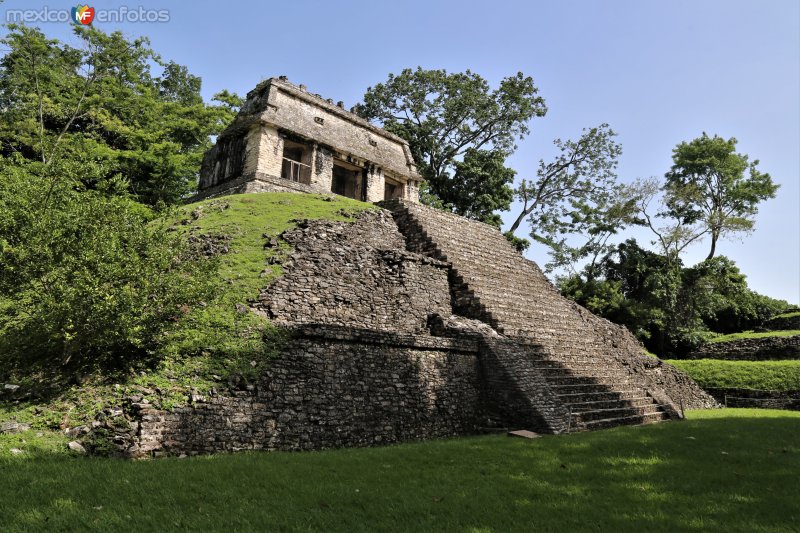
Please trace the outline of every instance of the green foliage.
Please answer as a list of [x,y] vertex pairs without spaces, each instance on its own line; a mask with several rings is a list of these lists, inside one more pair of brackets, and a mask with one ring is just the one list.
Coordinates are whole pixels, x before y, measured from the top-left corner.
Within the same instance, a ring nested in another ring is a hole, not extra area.
[[658,254],[641,248],[634,240],[630,239],[618,245],[595,265],[590,265],[582,273],[559,279],[558,286],[563,294],[603,317],[617,323],[626,325],[648,348],[663,357],[668,356],[680,357],[714,337],[715,333],[727,333],[744,329],[758,327],[779,310],[785,309],[788,304],[756,293],[748,288],[745,277],[731,260],[722,256],[707,260],[689,268],[683,268],[679,259]]
[[[178,321],[162,321],[152,325],[162,327],[147,345],[147,353],[137,346],[121,346],[108,356],[121,368],[110,368],[108,363],[93,374],[90,367],[78,369],[79,379],[58,364],[47,367],[31,365],[27,354],[42,354],[37,338],[25,341],[32,348],[19,356],[23,364],[11,369],[9,357],[0,358],[0,381],[6,378],[34,394],[32,398],[20,404],[0,404],[0,422],[12,419],[32,423],[37,430],[57,429],[67,416],[72,426],[89,423],[100,409],[119,404],[126,395],[137,394],[149,400],[156,408],[171,409],[185,404],[189,393],[208,394],[213,388],[224,388],[232,381],[240,385],[254,381],[269,366],[271,358],[280,353],[286,336],[264,317],[249,311],[249,302],[258,297],[259,291],[283,273],[280,264],[291,250],[285,242],[265,250],[265,242],[292,227],[298,219],[352,220],[352,214],[373,206],[345,198],[284,193],[259,193],[198,202],[144,223],[147,230],[165,238],[171,255],[179,256],[184,249],[198,268],[185,271],[175,280],[185,292],[195,285],[205,290],[195,298],[169,305]],[[86,347],[92,354],[115,338],[123,342],[128,321],[153,315],[148,311],[138,311],[134,306],[140,285],[149,290],[150,277],[171,275],[131,263],[135,258],[118,256],[106,250],[104,255],[112,264],[100,266],[99,274],[109,273],[115,278],[96,283],[108,292],[118,286],[125,289],[128,299],[113,308],[103,308],[108,326],[120,329]],[[104,202],[118,209],[136,205],[116,197],[98,199],[96,194],[68,192],[71,203]],[[210,261],[196,257],[197,250],[208,237],[220,238],[227,250]],[[84,240],[75,242],[75,248],[99,231],[92,224],[108,224],[108,217],[80,229]],[[24,220],[25,210],[21,208],[13,212],[0,209],[6,223]],[[141,229],[125,229],[112,224],[104,231],[122,238]],[[37,181],[28,176],[23,179],[2,180],[2,184],[33,186]],[[0,343],[6,346],[26,340],[10,336],[0,327]],[[171,296],[163,291],[173,289],[169,285],[145,302],[151,305]],[[72,302],[74,306],[89,305],[94,299]],[[79,258],[60,259],[73,267]],[[61,206],[62,194],[58,192],[54,205]],[[138,206],[149,218],[153,216],[149,209]],[[159,251],[151,241],[145,250]],[[89,283],[89,272],[79,270]],[[132,221],[124,212],[116,215]],[[15,255],[2,255],[9,262]],[[61,224],[66,231],[76,227]],[[9,304],[6,313],[17,308]],[[96,250],[105,250],[101,241]],[[17,201],[25,195],[13,194]],[[18,303],[15,296],[8,304]],[[119,248],[120,254],[131,249]],[[85,220],[78,217],[76,225]]]
[[[163,332],[181,316],[181,309],[193,305],[210,291],[207,278],[214,263],[196,259],[182,237],[172,232],[145,207],[121,196],[109,196],[100,192],[77,192],[65,186],[66,180],[52,181],[20,170],[0,159],[0,296],[0,349],[7,359],[22,364],[66,364],[72,361],[76,366],[117,363],[152,352],[160,345]],[[42,204],[49,194],[49,205]]]
[[[82,45],[79,49],[47,37],[40,30],[12,24],[2,43],[8,49],[0,61],[0,107],[3,111],[3,120],[0,124],[0,155],[17,154],[41,166],[38,172],[44,176],[59,176],[91,189],[104,188],[109,181],[126,184],[136,198],[151,205],[175,203],[194,190],[202,155],[211,145],[209,136],[218,134],[232,119],[241,99],[225,90],[217,96],[221,105],[206,105],[200,95],[200,79],[179,64],[164,61],[149,47],[146,39],[126,39],[121,32],[107,34],[93,27],[76,27],[75,32]],[[159,75],[152,74],[152,66],[162,69]]]
[[452,211],[464,217],[482,221],[497,227],[501,227],[502,219],[495,211],[508,209],[513,199],[513,191],[510,185],[514,182],[515,171],[504,165],[506,154],[497,150],[491,151],[470,148],[465,151],[462,161],[454,162],[455,173],[453,179],[442,182],[438,190],[437,196],[444,203],[452,206]]
[[[546,265],[546,270],[551,271],[557,268],[570,268],[583,259],[590,256],[592,265],[601,255],[609,251],[609,239],[624,227],[636,223],[637,190],[617,183],[616,168],[621,146],[614,140],[615,134],[606,123],[584,131],[577,141],[556,139],[554,143],[561,153],[549,164],[540,159],[537,177],[531,180],[522,180],[515,193],[522,202],[522,209],[508,231],[513,234],[526,218],[532,229],[531,237],[550,248],[552,261]],[[579,239],[581,244],[574,244],[575,239]]]
[[419,67],[415,70],[405,69],[398,75],[390,74],[386,82],[367,89],[362,104],[355,106],[354,111],[366,119],[378,122],[386,129],[408,140],[421,174],[428,182],[430,196],[422,195],[422,200],[430,205],[449,205],[455,212],[492,223],[491,210],[508,210],[511,200],[508,184],[513,180],[513,172],[502,164],[506,156],[515,150],[515,141],[528,133],[528,121],[535,116],[544,116],[546,108],[531,78],[520,73],[503,79],[498,88],[492,90],[485,79],[469,71],[448,74],[445,70],[425,70]]
[[514,246],[520,253],[524,253],[530,246],[530,241],[524,238],[516,237],[512,232],[508,231],[503,233],[504,235],[513,247]]
[[666,362],[674,365],[689,375],[703,388],[739,388],[765,390],[788,391],[800,390],[800,361],[737,361],[706,359],[699,360],[670,360]]
[[687,224],[697,224],[699,234],[708,233],[711,237],[711,246],[708,259],[714,258],[717,241],[724,236],[752,230],[759,203],[774,197],[779,186],[773,183],[770,175],[757,170],[758,160],[748,163],[748,156],[735,152],[737,141],[734,137],[727,140],[715,135],[713,138],[704,133],[701,137],[679,144],[673,151],[673,166],[666,176],[666,196],[667,214]]
[[796,473],[800,467],[800,449],[797,438],[800,413],[773,410],[723,409],[687,412],[687,421],[527,440],[500,435],[460,438],[373,448],[324,451],[316,453],[244,453],[192,458],[136,461],[40,455],[28,450],[29,434],[22,434],[14,446],[26,453],[10,457],[0,435],[0,467],[4,482],[0,491],[0,529],[7,531],[71,530],[115,531],[218,530],[333,531],[531,531],[533,517],[537,531],[794,531],[798,529],[797,502],[800,497]]
[[800,317],[800,311],[794,311],[796,312],[791,312],[783,313],[773,316],[772,318],[780,319],[787,318],[791,318]]

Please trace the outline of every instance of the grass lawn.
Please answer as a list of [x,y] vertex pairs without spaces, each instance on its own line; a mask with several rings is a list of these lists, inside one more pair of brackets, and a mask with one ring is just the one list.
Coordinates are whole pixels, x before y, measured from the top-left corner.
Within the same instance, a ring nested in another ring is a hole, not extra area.
[[126,531],[192,530],[197,531],[721,531],[800,531],[800,412],[730,409],[689,412],[689,421],[528,440],[497,436],[462,438],[369,449],[354,449],[309,453],[257,453],[141,462],[71,457],[36,448],[13,457],[8,454],[9,438],[0,436],[0,531],[79,530]]
[[667,362],[677,367],[691,376],[701,387],[726,388],[742,388],[783,391],[788,390],[800,390],[800,360],[770,361],[738,361],[707,359],[698,360],[668,360]]

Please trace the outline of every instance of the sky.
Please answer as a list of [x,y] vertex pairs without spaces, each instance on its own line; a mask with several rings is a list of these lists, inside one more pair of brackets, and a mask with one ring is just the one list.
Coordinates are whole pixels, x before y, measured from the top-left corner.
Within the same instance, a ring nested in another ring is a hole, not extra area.
[[[103,30],[122,30],[128,37],[147,36],[159,55],[187,66],[190,72],[202,78],[205,98],[225,88],[244,95],[263,79],[281,75],[349,108],[360,100],[367,88],[408,67],[477,72],[496,87],[501,79],[519,72],[532,76],[549,109],[545,117],[532,120],[530,132],[507,162],[521,178],[534,176],[539,160],[555,156],[554,138],[577,138],[583,129],[607,122],[616,131],[623,150],[618,169],[621,182],[653,176],[660,178],[669,170],[673,147],[705,133],[738,139],[737,151],[760,161],[759,167],[781,185],[776,198],[761,205],[753,234],[719,243],[717,252],[734,260],[757,292],[800,304],[800,3],[795,0],[694,0],[690,1],[592,0],[493,2],[415,0],[402,2],[360,1],[190,1],[144,0],[140,2],[98,1],[88,4],[96,9],[165,10],[168,22],[93,22]],[[0,5],[3,20],[8,9],[67,10],[74,4],[54,1],[8,0]],[[34,22],[50,37],[70,39],[70,24],[65,22]],[[689,248],[683,259],[692,265],[708,255],[708,241]],[[547,261],[546,249],[535,243],[526,255],[541,265]],[[653,238],[643,230],[631,233],[644,245]],[[503,216],[508,226],[517,213],[518,206]]]

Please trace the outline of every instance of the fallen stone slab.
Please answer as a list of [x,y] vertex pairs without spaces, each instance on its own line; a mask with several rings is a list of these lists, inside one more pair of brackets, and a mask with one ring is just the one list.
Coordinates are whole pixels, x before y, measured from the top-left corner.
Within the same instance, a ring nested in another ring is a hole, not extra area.
[[527,430],[517,430],[513,431],[510,431],[506,434],[511,437],[517,437],[530,439],[539,438],[540,435],[534,432]]

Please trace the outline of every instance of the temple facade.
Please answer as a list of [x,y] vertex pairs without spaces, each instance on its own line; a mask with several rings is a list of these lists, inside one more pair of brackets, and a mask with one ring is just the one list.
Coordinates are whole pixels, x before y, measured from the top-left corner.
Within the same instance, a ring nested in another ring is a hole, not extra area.
[[198,195],[193,200],[234,193],[278,191],[337,194],[359,200],[373,202],[395,198],[418,203],[421,177],[418,173],[407,141],[376,126],[345,109],[342,102],[334,103],[306,90],[305,86],[292,84],[283,77],[267,79],[248,93],[246,101],[235,120],[218,138],[214,147],[206,153],[201,169]]

